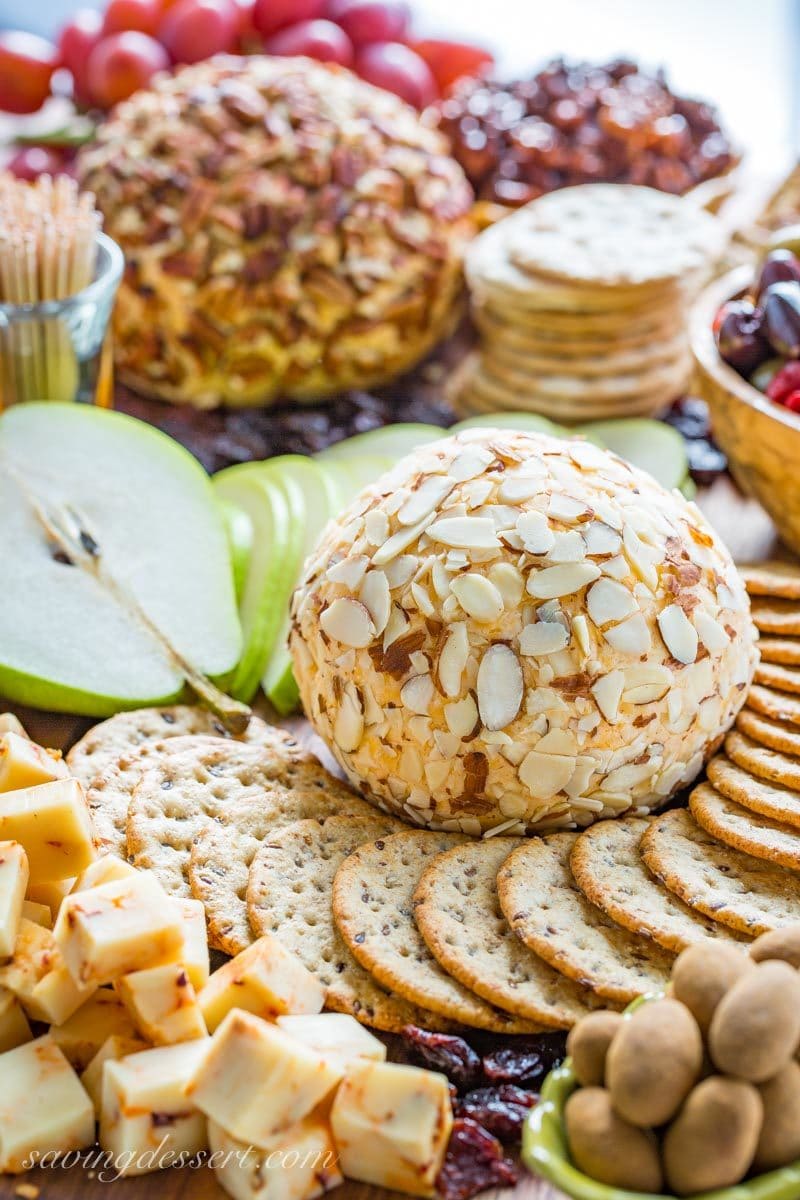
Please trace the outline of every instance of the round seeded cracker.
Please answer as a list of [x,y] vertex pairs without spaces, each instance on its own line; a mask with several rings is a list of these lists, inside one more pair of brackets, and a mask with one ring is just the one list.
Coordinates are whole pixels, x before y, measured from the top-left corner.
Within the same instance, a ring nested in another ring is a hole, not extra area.
[[707,774],[712,785],[720,792],[750,811],[780,822],[800,828],[800,794],[789,788],[754,777],[722,754],[715,756],[707,765]]
[[758,645],[762,663],[773,663],[788,666],[800,666],[800,638],[790,638],[766,637],[762,636],[759,640]]
[[736,727],[742,734],[761,745],[773,750],[800,758],[800,730],[787,724],[764,717],[745,707],[737,716]]
[[772,597],[755,597],[751,605],[751,612],[754,622],[759,630],[764,633],[781,636],[795,636],[800,634],[800,607],[796,601]]
[[602,1003],[592,993],[561,975],[531,951],[513,934],[498,905],[496,874],[508,854],[522,844],[521,839],[498,837],[486,840],[466,842],[436,856],[424,872],[414,894],[415,921],[429,949],[447,973],[486,1000],[520,1016],[557,1028],[569,1028]]
[[661,882],[694,909],[751,937],[800,921],[800,878],[793,873],[719,843],[698,824],[686,809],[674,809],[656,817],[641,840],[641,852],[646,865]]
[[800,566],[794,563],[777,560],[770,560],[759,563],[739,565],[739,571],[744,581],[747,590],[751,595],[779,597],[791,600],[800,600]]
[[660,947],[642,940],[616,924],[600,909],[591,904],[578,889],[570,869],[570,856],[579,835],[571,833],[558,833],[530,839],[511,854],[499,871],[497,881],[500,904],[508,922],[525,944],[563,974],[615,1002],[626,1003],[645,993],[664,990],[669,980],[673,957]]
[[437,855],[463,842],[461,834],[409,830],[362,845],[340,865],[333,885],[333,912],[337,927],[356,959],[384,986],[414,1002],[462,1024],[498,1032],[529,1033],[540,1031],[540,1027],[493,1007],[444,971],[430,952],[415,924],[413,893],[424,869]]
[[725,737],[724,748],[729,759],[751,774],[789,788],[800,790],[800,760],[762,746],[734,729]]
[[759,713],[772,719],[788,722],[796,726],[800,726],[800,698],[753,683],[747,696],[747,707],[752,709]]
[[774,688],[780,691],[795,694],[800,694],[800,669],[789,665],[772,663],[761,661],[756,668],[754,678],[756,683],[760,685]]
[[800,870],[800,834],[798,830],[754,813],[705,784],[694,789],[689,798],[690,811],[699,825],[720,842],[757,858],[794,870]]
[[350,1013],[363,1023],[388,1032],[400,1032],[408,1023],[434,1030],[451,1029],[450,1023],[432,1013],[426,1012],[397,995],[385,992],[353,956],[334,925],[331,904],[331,889],[338,866],[365,840],[401,828],[399,821],[374,811],[371,817],[335,816],[322,823],[314,820],[298,821],[279,830],[260,847],[251,867],[247,898],[249,919],[255,935],[274,934],[327,987],[326,1006],[336,1011]]
[[642,861],[638,846],[651,821],[646,818],[625,818],[600,822],[579,835],[571,854],[570,863],[575,880],[588,900],[602,909],[615,922],[635,934],[652,940],[673,953],[679,953],[687,946],[710,939],[741,943],[741,938],[727,927],[697,913],[655,881]]

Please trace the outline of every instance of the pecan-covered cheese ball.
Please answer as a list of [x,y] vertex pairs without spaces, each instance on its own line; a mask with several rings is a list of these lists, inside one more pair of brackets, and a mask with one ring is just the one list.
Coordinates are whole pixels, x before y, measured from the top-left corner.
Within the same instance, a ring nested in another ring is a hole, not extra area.
[[744,702],[758,656],[747,596],[729,554],[695,506],[614,455],[583,441],[481,428],[431,444],[404,459],[328,527],[293,598],[291,647],[306,713],[352,782],[366,796],[418,824],[479,834],[488,830],[523,833],[655,809],[695,777]]
[[81,184],[95,191],[108,233],[122,245],[128,263],[115,310],[115,346],[121,379],[146,395],[200,406],[264,404],[279,395],[305,400],[350,387],[377,384],[412,366],[443,335],[455,315],[463,245],[470,232],[471,190],[460,167],[448,155],[443,135],[424,126],[411,106],[342,69],[301,58],[223,57],[179,70],[119,106],[78,160]]

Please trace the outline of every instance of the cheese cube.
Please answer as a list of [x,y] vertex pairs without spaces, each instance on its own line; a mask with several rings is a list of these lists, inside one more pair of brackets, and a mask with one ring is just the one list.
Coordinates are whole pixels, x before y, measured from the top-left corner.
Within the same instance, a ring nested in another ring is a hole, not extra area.
[[0,988],[0,1054],[12,1049],[31,1040],[33,1036],[27,1019],[16,997],[8,989]]
[[196,992],[200,992],[208,982],[210,973],[209,953],[204,905],[200,901],[188,899],[177,899],[173,901],[177,907],[183,924],[183,947],[180,953],[180,960],[186,971]]
[[188,1158],[206,1147],[206,1119],[194,1106],[189,1096],[189,1085],[209,1046],[205,1039],[141,1052],[117,1061],[109,1060],[104,1063],[99,1137],[100,1145],[114,1156],[115,1164],[124,1175],[135,1175],[174,1165],[177,1156],[184,1155]]
[[264,1147],[276,1135],[309,1114],[335,1087],[341,1078],[341,1072],[323,1058],[263,1019],[235,1008],[228,1014],[211,1039],[210,1048],[191,1087],[192,1098],[199,1108],[241,1141]]
[[154,878],[145,872],[139,873],[66,897],[61,907],[54,932],[68,966],[76,980],[103,984],[129,973],[176,960],[183,946],[183,925],[179,911]]
[[342,1183],[343,1178],[337,1164],[337,1154],[328,1123],[320,1116],[313,1114],[274,1138],[267,1149],[259,1150],[236,1140],[214,1121],[208,1121],[209,1155],[208,1164],[215,1169],[217,1181],[234,1200],[312,1200]]
[[331,1111],[331,1125],[344,1174],[350,1178],[419,1196],[433,1196],[453,1124],[448,1081],[444,1075],[409,1066],[381,1063],[365,1062],[351,1068],[338,1090]]
[[52,915],[52,921],[56,919],[63,899],[71,891],[75,881],[71,877],[66,879],[34,883],[29,883],[26,895],[27,899],[35,903],[47,905]]
[[90,816],[80,783],[76,779],[66,778],[34,787],[0,793],[0,838],[18,841],[25,847],[29,862],[31,880],[36,883],[73,877],[95,858]]
[[113,1035],[132,1040],[139,1038],[125,1005],[111,988],[101,988],[94,993],[70,1018],[60,1025],[55,1025],[50,1029],[51,1036],[73,1066],[80,1072],[88,1065],[103,1044]]
[[79,892],[111,882],[123,879],[137,874],[137,869],[124,860],[112,854],[106,854],[89,864],[72,883],[70,891]]
[[102,1096],[102,1085],[104,1066],[107,1061],[116,1061],[148,1049],[147,1044],[139,1038],[111,1035],[106,1040],[88,1064],[80,1077],[82,1084],[92,1100],[98,1120],[100,1116]]
[[0,842],[0,957],[7,957],[13,954],[16,940],[19,930],[29,870],[27,857],[23,848],[18,842]]
[[13,731],[0,734],[0,792],[7,792],[19,789],[30,788],[56,780],[67,778],[69,773],[66,765],[61,758],[50,753],[23,735]]
[[267,933],[214,973],[201,993],[199,999],[209,1030],[213,1032],[232,1008],[240,1008],[269,1020],[286,1013],[320,1013],[325,999],[325,987],[275,936]]
[[276,1023],[279,1028],[304,1043],[307,1047],[331,1061],[344,1073],[351,1064],[363,1059],[381,1062],[386,1060],[386,1046],[350,1015],[339,1013],[323,1013],[316,1015],[290,1015],[278,1017]]
[[20,720],[12,712],[0,712],[0,734],[5,734],[9,732],[15,733],[22,737],[28,738],[28,735]]
[[8,988],[16,995],[30,1018],[50,1024],[60,1024],[67,1020],[89,997],[95,989],[95,984],[78,985],[68,970],[51,931],[23,917],[14,950],[14,957],[0,968],[0,985]]
[[22,910],[22,917],[49,930],[52,929],[53,920],[49,906],[29,900],[24,900]]
[[93,1145],[95,1138],[95,1118],[91,1101],[71,1066],[48,1035],[2,1054],[0,1060],[0,1172],[22,1172],[31,1155],[61,1154]]
[[179,964],[168,964],[129,974],[119,979],[115,986],[137,1029],[144,1039],[154,1045],[167,1045],[207,1037],[207,1031],[194,989],[184,966]]

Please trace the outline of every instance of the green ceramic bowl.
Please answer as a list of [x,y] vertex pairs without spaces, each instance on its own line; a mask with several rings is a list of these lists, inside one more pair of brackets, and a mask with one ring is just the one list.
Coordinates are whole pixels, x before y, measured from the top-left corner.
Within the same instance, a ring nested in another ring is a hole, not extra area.
[[[563,1117],[565,1102],[578,1085],[568,1058],[562,1066],[550,1072],[542,1087],[540,1101],[527,1118],[523,1132],[522,1157],[525,1164],[531,1171],[545,1178],[575,1200],[675,1200],[675,1197],[628,1191],[600,1183],[583,1174],[572,1165],[568,1152]],[[703,1193],[692,1200],[798,1200],[800,1196],[800,1161],[791,1165],[756,1177],[731,1187]]]

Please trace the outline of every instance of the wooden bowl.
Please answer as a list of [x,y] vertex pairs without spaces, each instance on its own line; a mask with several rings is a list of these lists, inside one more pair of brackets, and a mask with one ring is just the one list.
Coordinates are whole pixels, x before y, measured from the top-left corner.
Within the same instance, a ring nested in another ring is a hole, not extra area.
[[757,499],[773,520],[783,541],[800,555],[800,416],[775,403],[735,372],[719,355],[712,331],[714,316],[723,302],[740,294],[753,281],[752,267],[738,268],[712,283],[699,297],[691,313],[690,334],[699,392],[709,405],[714,437],[727,456],[731,472],[742,490]]

